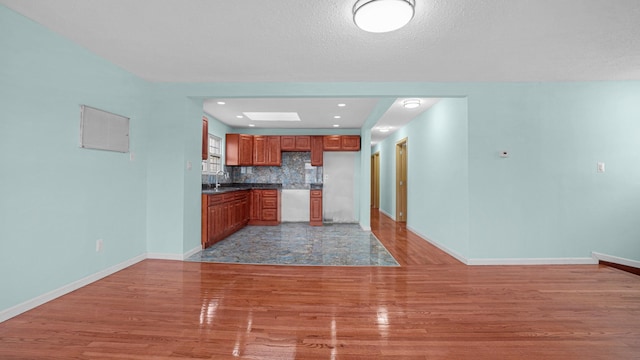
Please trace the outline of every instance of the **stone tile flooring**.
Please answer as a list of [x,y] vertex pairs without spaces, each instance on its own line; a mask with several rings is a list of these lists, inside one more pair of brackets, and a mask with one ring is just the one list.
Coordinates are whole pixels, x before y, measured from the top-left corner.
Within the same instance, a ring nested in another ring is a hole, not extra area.
[[362,230],[358,224],[330,224],[320,227],[312,227],[305,223],[284,223],[278,226],[248,226],[239,231],[220,242],[189,257],[186,261],[255,264],[352,266],[400,266],[371,232]]

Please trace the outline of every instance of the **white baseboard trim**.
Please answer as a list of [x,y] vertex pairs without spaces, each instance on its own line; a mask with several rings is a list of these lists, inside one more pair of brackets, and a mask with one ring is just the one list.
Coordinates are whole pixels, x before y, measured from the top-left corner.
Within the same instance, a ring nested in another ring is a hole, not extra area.
[[73,282],[51,291],[19,304],[5,310],[0,311],[0,323],[52,300],[81,288],[89,284],[113,274],[137,263],[145,259],[147,257],[143,254],[115,265]]
[[596,252],[592,252],[592,256],[595,260],[597,264],[600,260],[604,261],[622,265],[638,268],[640,268],[640,261],[633,260],[619,257],[600,253]]
[[365,231],[371,231],[371,227],[369,226],[364,226],[361,224],[359,224],[362,230]]
[[476,259],[468,259],[467,265],[477,266],[490,265],[591,265],[596,264],[599,262],[592,258],[478,258]]
[[392,215],[380,208],[379,207],[379,212],[389,217],[393,220],[395,221],[396,220],[394,215]]
[[147,259],[164,260],[173,260],[182,261],[183,259],[183,254],[165,253],[147,253],[146,256]]
[[451,256],[455,258],[464,264],[468,265],[468,259],[455,251],[441,244],[430,239],[425,235],[421,233],[411,226],[407,225],[407,229],[417,235],[424,240],[438,248]]
[[202,246],[198,246],[188,251],[182,255],[182,260],[185,260],[196,253],[202,250]]

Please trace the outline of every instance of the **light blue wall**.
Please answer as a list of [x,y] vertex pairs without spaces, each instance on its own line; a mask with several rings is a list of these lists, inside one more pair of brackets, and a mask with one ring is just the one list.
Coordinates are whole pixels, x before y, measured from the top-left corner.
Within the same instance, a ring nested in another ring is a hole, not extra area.
[[[149,129],[148,84],[0,5],[0,144],[0,311],[145,253],[146,243],[146,166],[148,155],[147,133]],[[131,162],[128,154],[79,148],[80,104],[88,105],[130,117],[130,147],[135,158]],[[104,252],[95,252],[96,239],[104,239]]]
[[380,152],[380,164],[381,210],[394,218],[396,213],[396,153],[396,142],[407,138],[408,162],[408,179],[407,226],[428,239],[464,257],[468,256],[469,227],[468,156],[467,100],[463,98],[447,98],[441,100],[428,110],[375,146],[372,153]]
[[[470,248],[471,258],[504,258],[589,257],[591,250],[640,261],[640,227],[636,219],[640,213],[640,121],[640,82],[594,82],[589,83],[517,84],[486,84],[469,96]],[[606,174],[596,174],[597,161],[606,162]],[[498,150],[509,150],[510,158],[499,158]]]
[[[410,140],[412,169],[423,160],[421,154],[444,173],[432,178],[428,168],[410,175],[411,184],[426,176],[433,186],[455,186],[461,190],[452,198],[441,193],[430,195],[440,201],[452,199],[441,215],[411,207],[411,213],[439,220],[431,227],[410,216],[410,224],[471,259],[496,258],[585,257],[595,251],[640,261],[640,229],[636,219],[640,211],[640,121],[640,82],[516,83],[146,83],[34,23],[0,6],[0,159],[2,165],[0,195],[0,309],[7,308],[144,253],[181,255],[199,245],[200,217],[200,158],[202,97],[361,97],[467,97],[467,144],[468,230],[450,228],[451,223],[464,220],[464,188],[458,181],[465,178],[460,163],[446,163],[428,153],[432,149],[446,148],[455,151],[451,158],[462,158],[463,123],[442,124],[445,115],[458,119],[463,108],[446,103],[424,119],[425,123],[410,125],[427,136],[441,130],[453,143],[432,136],[432,145]],[[78,105],[86,104],[131,117],[131,147],[136,159],[131,163],[127,154],[78,149]],[[368,225],[370,148],[362,147],[359,172],[361,224]],[[105,239],[105,252],[95,254],[95,240]],[[372,124],[370,120],[360,132],[366,145]],[[606,174],[595,174],[596,161],[606,162]],[[512,157],[502,160],[497,154],[508,149]],[[383,197],[388,204],[394,199]]]

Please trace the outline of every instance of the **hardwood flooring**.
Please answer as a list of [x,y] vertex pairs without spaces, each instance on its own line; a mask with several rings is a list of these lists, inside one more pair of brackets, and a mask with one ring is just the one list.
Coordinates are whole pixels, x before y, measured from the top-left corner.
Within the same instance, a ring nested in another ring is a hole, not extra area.
[[640,277],[601,265],[559,266],[464,266],[382,215],[374,213],[372,223],[375,233],[400,263],[401,267],[305,267],[196,263],[173,261],[147,260],[0,324],[0,359],[434,359],[640,359]]

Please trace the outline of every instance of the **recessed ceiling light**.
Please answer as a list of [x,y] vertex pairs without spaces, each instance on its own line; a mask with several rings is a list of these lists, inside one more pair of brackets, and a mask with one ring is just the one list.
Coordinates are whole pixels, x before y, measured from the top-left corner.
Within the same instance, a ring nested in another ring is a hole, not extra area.
[[224,105],[227,104],[223,101],[218,101],[217,104],[220,105]]
[[341,126],[338,124],[334,124],[333,127],[337,127],[336,128]]
[[379,127],[378,130],[379,132],[383,132],[384,133],[389,132],[391,129],[391,127]]
[[241,119],[244,117],[241,115],[237,115],[236,118]]
[[298,112],[244,112],[243,114],[253,121],[301,121]]
[[339,103],[338,106],[339,107],[344,107],[347,105],[343,103]]
[[255,124],[250,124],[247,126],[251,127],[255,127]]
[[407,109],[413,109],[418,107],[422,104],[421,103],[420,99],[408,99],[403,101],[403,107]]
[[333,117],[335,118],[333,119],[339,119],[342,117],[338,115],[337,115]]

